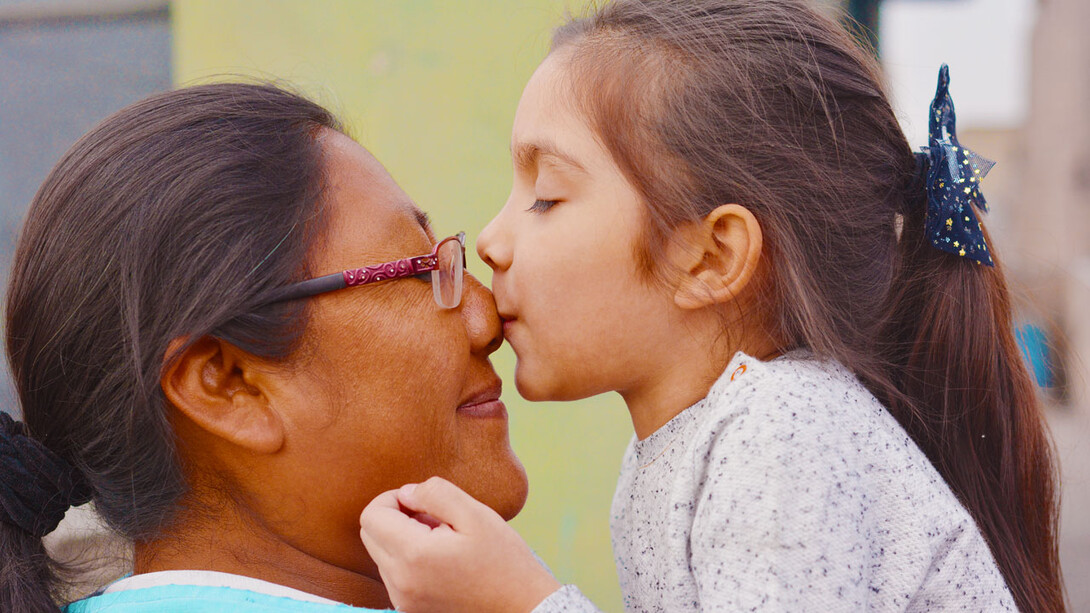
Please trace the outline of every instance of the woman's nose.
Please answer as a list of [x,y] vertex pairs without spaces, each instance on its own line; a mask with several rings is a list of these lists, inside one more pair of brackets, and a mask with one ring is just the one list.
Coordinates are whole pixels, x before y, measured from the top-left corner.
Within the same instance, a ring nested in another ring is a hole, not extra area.
[[471,345],[471,352],[477,355],[488,356],[499,348],[503,341],[503,330],[492,293],[472,275],[465,272],[462,311]]
[[495,271],[507,269],[511,263],[511,252],[510,243],[505,234],[503,220],[503,210],[489,222],[479,235],[476,242],[477,253],[482,260]]

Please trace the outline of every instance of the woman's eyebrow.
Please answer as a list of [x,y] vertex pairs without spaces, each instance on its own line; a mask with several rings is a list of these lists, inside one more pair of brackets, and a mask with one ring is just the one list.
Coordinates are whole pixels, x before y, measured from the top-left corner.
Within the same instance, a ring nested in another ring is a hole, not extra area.
[[527,169],[535,167],[544,157],[559,165],[564,166],[586,173],[584,166],[577,161],[575,157],[563,151],[553,143],[544,141],[537,142],[523,142],[513,143],[511,149],[513,162],[517,168]]
[[409,204],[409,207],[414,217],[420,226],[424,231],[429,240],[433,242],[435,241],[431,218],[427,213],[419,208],[414,204]]
[[420,225],[430,237],[432,230],[432,224],[430,216],[424,211],[413,205],[413,214]]

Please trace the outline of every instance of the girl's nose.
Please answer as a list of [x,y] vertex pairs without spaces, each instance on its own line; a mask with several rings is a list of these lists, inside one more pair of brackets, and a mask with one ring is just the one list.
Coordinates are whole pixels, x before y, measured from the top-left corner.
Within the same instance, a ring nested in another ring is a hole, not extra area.
[[505,231],[503,216],[503,210],[482,230],[476,241],[477,253],[482,260],[495,271],[507,269],[511,263],[511,242]]

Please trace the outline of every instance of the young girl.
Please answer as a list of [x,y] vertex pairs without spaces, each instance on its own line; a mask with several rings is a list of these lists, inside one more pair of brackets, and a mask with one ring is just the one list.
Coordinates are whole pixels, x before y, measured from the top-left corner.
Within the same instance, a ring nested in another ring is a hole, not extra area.
[[[514,181],[510,199],[477,241],[480,255],[494,270],[494,291],[505,332],[518,357],[516,384],[527,399],[572,399],[617,390],[627,403],[636,434],[626,453],[612,511],[613,544],[626,610],[913,611],[1061,611],[1065,608],[1057,556],[1054,464],[1038,401],[1011,334],[1009,295],[974,209],[985,206],[978,185],[991,164],[958,146],[944,68],[932,112],[929,154],[913,156],[882,90],[877,66],[840,27],[799,0],[619,0],[558,29],[552,51],[526,86],[512,129]],[[448,483],[435,479],[380,496],[363,512],[361,533],[399,610],[595,610],[574,586],[559,586],[501,519]]]

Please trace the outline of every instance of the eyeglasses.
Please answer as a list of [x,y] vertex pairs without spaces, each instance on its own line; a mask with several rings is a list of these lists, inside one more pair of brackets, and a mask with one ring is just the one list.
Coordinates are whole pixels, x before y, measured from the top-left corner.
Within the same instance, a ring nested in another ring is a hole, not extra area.
[[460,232],[455,235],[441,240],[436,246],[432,253],[341,272],[310,279],[282,287],[266,305],[309,297],[349,287],[409,277],[426,279],[430,272],[434,299],[440,307],[451,309],[460,305],[465,267],[465,232]]

